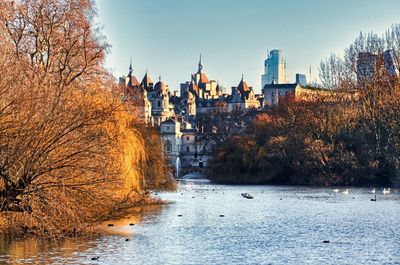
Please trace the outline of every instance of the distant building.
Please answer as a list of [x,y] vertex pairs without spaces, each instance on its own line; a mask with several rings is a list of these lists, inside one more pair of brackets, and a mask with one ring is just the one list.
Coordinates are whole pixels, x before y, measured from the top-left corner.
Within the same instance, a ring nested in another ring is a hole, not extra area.
[[363,84],[366,82],[371,82],[380,78],[384,76],[391,77],[399,76],[399,68],[395,60],[394,52],[391,50],[387,50],[384,52],[379,54],[370,52],[362,52],[358,53],[357,64],[357,80],[359,84]]
[[181,84],[180,88],[181,90],[181,97],[187,98],[189,91],[194,95],[196,99],[214,99],[218,98],[223,94],[220,87],[215,80],[209,80],[203,68],[202,60],[200,55],[200,59],[198,64],[198,68],[197,72],[191,75],[191,81],[186,82]]
[[297,73],[296,76],[296,80],[295,82],[296,84],[300,84],[302,86],[306,86],[307,84],[307,79],[305,74],[301,74]]
[[286,62],[282,56],[282,51],[277,49],[273,49],[275,50],[270,51],[267,58],[265,59],[264,64],[264,73],[261,78],[261,89],[262,87],[263,89],[266,84],[270,84],[273,82],[276,84],[283,84],[287,82],[286,79]]
[[152,87],[152,82],[150,78],[146,73],[145,77],[140,85],[137,79],[133,73],[132,62],[129,67],[129,71],[127,76],[121,77],[119,79],[119,86],[121,90],[120,96],[122,101],[133,103],[129,105],[133,110],[140,118],[145,124],[153,124],[152,110],[152,106],[151,102],[148,98],[148,92],[149,90],[145,87],[143,82],[147,82]]
[[175,167],[178,157],[183,170],[203,170],[202,168],[207,166],[211,153],[212,142],[208,142],[202,138],[203,128],[200,128],[199,122],[202,117],[209,115],[214,111],[225,111],[259,109],[263,106],[263,95],[256,95],[252,87],[249,87],[243,77],[237,86],[232,88],[232,95],[223,94],[223,87],[213,80],[209,80],[205,71],[200,57],[197,71],[191,75],[190,81],[181,84],[180,95],[171,92],[167,84],[162,81],[160,77],[158,82],[154,84],[147,71],[141,82],[134,76],[132,65],[130,63],[128,75],[120,78],[119,88],[121,92],[121,99],[129,104],[130,108],[135,111],[145,124],[159,128],[162,138],[163,150],[171,165]]
[[392,77],[395,76],[399,76],[399,65],[398,65],[396,60],[395,59],[396,57],[393,50],[386,50],[383,54],[384,65],[388,75]]
[[358,94],[353,91],[347,91],[347,92],[331,90],[322,89],[317,87],[304,87],[300,84],[296,83],[290,84],[269,84],[265,85],[263,90],[264,100],[264,107],[266,108],[275,106],[279,104],[280,100],[289,97],[297,101],[301,101],[314,102],[322,100],[325,102],[350,101],[357,100]]
[[297,89],[302,86],[301,85],[296,83],[292,84],[275,84],[274,82],[271,84],[267,84],[263,87],[264,101],[264,107],[270,107],[278,105],[280,99],[284,97],[290,96],[294,96],[296,93],[296,89]]
[[179,158],[183,169],[191,169],[198,170],[207,166],[210,155],[209,145],[208,145],[202,141],[198,140],[197,130],[192,128],[190,124],[181,119],[182,123],[176,119],[169,119],[162,122],[160,126],[160,132],[162,136],[164,153],[167,159],[175,166],[176,164],[177,158]]
[[228,111],[231,112],[236,110],[257,109],[261,107],[261,105],[254,92],[253,88],[248,86],[242,75],[242,78],[240,82],[237,87],[232,87],[232,92],[230,96],[228,98]]
[[160,126],[161,123],[171,118],[175,117],[174,108],[173,104],[171,104],[170,99],[170,93],[168,85],[163,82],[160,77],[158,82],[154,85],[154,89],[151,100],[152,104],[152,114],[154,122],[154,125]]
[[168,119],[160,123],[160,132],[163,138],[163,145],[164,153],[167,158],[171,163],[171,164],[175,165],[175,163],[180,154],[182,133],[181,134],[180,128],[181,124],[177,121],[173,119]]

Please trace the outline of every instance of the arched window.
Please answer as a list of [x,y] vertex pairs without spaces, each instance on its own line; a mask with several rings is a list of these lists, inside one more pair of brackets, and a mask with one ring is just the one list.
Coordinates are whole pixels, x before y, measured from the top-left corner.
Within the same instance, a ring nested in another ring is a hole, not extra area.
[[159,99],[157,102],[157,106],[160,107],[161,107],[161,101]]
[[172,145],[170,140],[166,140],[165,142],[165,146],[164,146],[166,154],[167,153],[171,153],[172,149]]
[[186,151],[189,152],[190,152],[190,147],[188,146],[186,146]]

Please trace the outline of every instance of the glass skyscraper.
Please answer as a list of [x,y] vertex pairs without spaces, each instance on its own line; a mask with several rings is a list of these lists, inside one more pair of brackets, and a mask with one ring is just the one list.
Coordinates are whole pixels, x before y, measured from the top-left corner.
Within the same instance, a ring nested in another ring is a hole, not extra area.
[[264,73],[262,76],[261,84],[263,89],[266,84],[282,84],[286,83],[286,62],[282,56],[282,51],[277,49],[275,49],[270,51],[267,58],[265,59],[264,64]]

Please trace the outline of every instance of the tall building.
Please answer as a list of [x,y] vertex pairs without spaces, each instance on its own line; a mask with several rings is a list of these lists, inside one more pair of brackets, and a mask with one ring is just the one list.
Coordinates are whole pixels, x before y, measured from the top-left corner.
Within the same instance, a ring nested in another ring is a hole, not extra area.
[[297,73],[296,76],[296,82],[294,83],[299,84],[302,86],[306,86],[307,84],[307,80],[306,75]]
[[395,57],[393,50],[387,50],[383,53],[361,52],[358,53],[357,64],[357,79],[359,84],[364,84],[367,82],[373,82],[373,81],[383,77],[388,77],[390,78],[399,76],[399,68],[396,62]]
[[277,49],[275,49],[270,51],[267,58],[265,59],[264,64],[264,74],[262,75],[261,82],[262,90],[266,84],[282,84],[286,83],[286,62],[282,56],[282,51]]

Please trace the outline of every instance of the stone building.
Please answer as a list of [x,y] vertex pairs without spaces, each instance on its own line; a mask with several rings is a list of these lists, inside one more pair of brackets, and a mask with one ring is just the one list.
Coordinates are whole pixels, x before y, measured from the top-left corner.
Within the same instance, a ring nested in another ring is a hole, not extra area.
[[261,107],[260,101],[257,98],[252,87],[249,87],[244,79],[243,75],[242,74],[242,78],[237,87],[232,87],[232,92],[230,96],[227,100],[228,102],[228,111],[231,112],[236,110],[257,109]]
[[175,165],[175,163],[177,159],[180,155],[181,147],[181,142],[182,134],[180,130],[180,126],[181,124],[177,121],[173,119],[168,119],[166,120],[161,122],[160,127],[160,132],[162,136],[163,140],[163,147],[165,156],[171,161],[171,163]]
[[297,83],[289,84],[276,84],[273,82],[270,84],[266,84],[263,89],[264,101],[264,107],[270,107],[274,106],[278,104],[280,98],[292,95],[293,97],[296,93],[296,89],[300,88],[302,86],[301,85]]
[[132,110],[133,112],[137,113],[138,117],[146,124],[153,124],[152,113],[151,114],[152,108],[151,103],[148,97],[148,93],[146,89],[143,85],[139,83],[133,72],[132,62],[129,67],[129,71],[127,76],[119,79],[120,81],[119,86],[121,90],[121,96],[120,94],[122,100],[129,103],[128,105]]
[[163,122],[171,118],[175,117],[174,108],[173,104],[171,104],[170,99],[170,92],[168,86],[162,81],[160,77],[158,82],[154,86],[154,91],[152,92],[152,96],[151,100],[152,104],[152,114],[154,121],[154,125],[159,126]]
[[162,122],[160,126],[160,132],[162,137],[162,141],[165,156],[170,161],[173,166],[176,166],[176,162],[179,157],[180,164],[184,172],[188,172],[192,170],[198,171],[205,167],[206,167],[210,154],[209,149],[207,149],[207,145],[198,140],[197,130],[192,128],[190,124],[182,119],[182,123],[176,119],[169,119]]
[[200,170],[207,166],[211,153],[211,148],[210,143],[202,141],[201,132],[198,127],[200,117],[207,115],[216,110],[223,111],[238,109],[243,110],[256,108],[257,109],[261,107],[260,100],[260,96],[255,95],[253,88],[248,86],[243,77],[237,87],[232,87],[232,95],[223,94],[223,88],[214,80],[209,80],[203,68],[203,65],[200,57],[197,71],[191,75],[190,81],[180,85],[180,97],[176,93],[172,94],[167,84],[163,82],[160,77],[158,82],[154,85],[147,70],[140,84],[133,73],[132,64],[130,65],[128,76],[120,78],[120,85],[124,90],[125,100],[130,100],[132,104],[133,108],[137,108],[143,121],[150,126],[159,127],[162,138],[162,144],[166,156],[170,161],[172,166],[175,166],[178,157],[183,169]]

